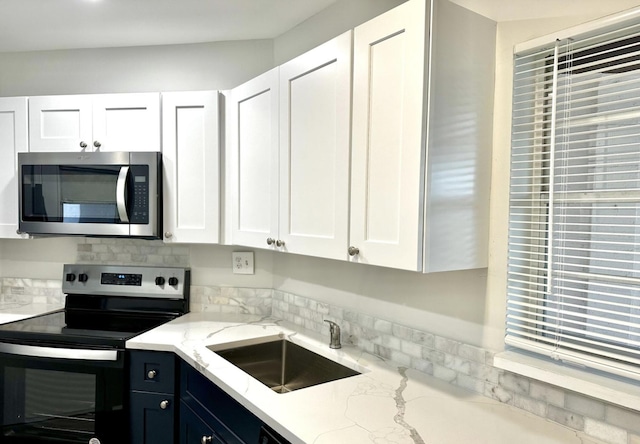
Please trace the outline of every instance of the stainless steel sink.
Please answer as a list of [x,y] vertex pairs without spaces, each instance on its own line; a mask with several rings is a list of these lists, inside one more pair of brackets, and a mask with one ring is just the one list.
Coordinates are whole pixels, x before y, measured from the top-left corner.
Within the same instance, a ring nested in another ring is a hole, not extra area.
[[284,393],[360,374],[359,372],[333,361],[305,348],[285,339],[275,339],[270,341],[221,349],[221,345],[209,346],[208,348],[278,393]]

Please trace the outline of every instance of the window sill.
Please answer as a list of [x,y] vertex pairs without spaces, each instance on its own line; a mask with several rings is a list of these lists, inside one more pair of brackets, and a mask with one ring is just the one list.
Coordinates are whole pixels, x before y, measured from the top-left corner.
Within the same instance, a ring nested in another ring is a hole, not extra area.
[[595,372],[585,369],[570,366],[525,352],[509,350],[495,355],[494,360],[494,367],[557,386],[617,405],[640,411],[640,389],[637,382]]

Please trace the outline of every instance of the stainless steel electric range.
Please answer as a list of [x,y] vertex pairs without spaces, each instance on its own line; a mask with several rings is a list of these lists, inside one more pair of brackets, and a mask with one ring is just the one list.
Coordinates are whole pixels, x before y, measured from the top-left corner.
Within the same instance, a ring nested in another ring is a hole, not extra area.
[[64,309],[47,314],[0,325],[0,416],[2,420],[0,443],[53,443],[120,444],[128,442],[126,394],[128,389],[125,341],[137,335],[189,312],[190,270],[185,268],[85,265],[64,265],[63,292],[67,295]]

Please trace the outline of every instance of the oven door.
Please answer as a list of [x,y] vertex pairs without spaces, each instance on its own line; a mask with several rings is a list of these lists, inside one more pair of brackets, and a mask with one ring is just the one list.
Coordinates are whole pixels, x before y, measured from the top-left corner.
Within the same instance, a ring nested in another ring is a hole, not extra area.
[[125,391],[124,352],[116,350],[87,350],[0,343],[0,417],[2,421],[0,443],[63,443],[118,444],[127,442],[126,413],[124,409]]
[[160,153],[143,153],[112,152],[108,153],[19,153],[18,164],[20,183],[19,192],[20,210],[19,228],[22,232],[35,234],[158,237],[158,214],[159,172]]

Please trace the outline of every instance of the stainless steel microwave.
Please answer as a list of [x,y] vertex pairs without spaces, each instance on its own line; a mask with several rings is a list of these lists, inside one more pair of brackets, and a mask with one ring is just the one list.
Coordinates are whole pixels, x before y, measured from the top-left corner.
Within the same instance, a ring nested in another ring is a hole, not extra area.
[[153,238],[159,238],[162,231],[162,194],[161,152],[80,152],[76,153],[50,152],[46,153],[18,153],[19,194],[19,231],[33,235],[72,235]]

